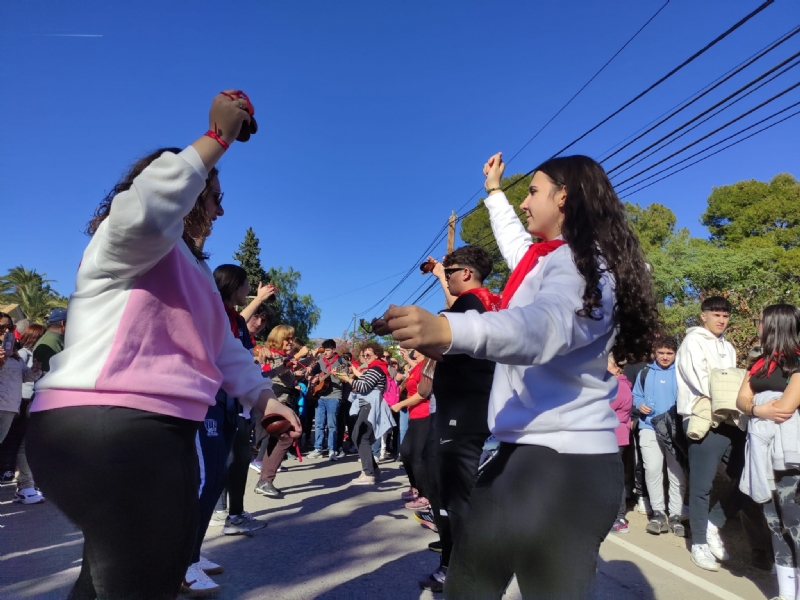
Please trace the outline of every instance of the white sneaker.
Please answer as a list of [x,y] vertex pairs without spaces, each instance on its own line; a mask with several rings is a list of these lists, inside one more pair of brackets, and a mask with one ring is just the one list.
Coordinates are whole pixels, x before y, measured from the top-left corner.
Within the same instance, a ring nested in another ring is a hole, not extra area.
[[636,510],[639,514],[646,515],[652,514],[652,509],[648,498],[643,497],[639,497],[637,503]]
[[222,588],[212,580],[199,566],[200,563],[194,563],[188,569],[180,590],[190,597],[199,597],[211,595],[216,593]]
[[35,504],[44,502],[45,498],[38,489],[31,487],[32,488],[27,488],[17,491],[13,501],[18,503],[29,504]]
[[212,561],[201,555],[199,561],[195,565],[208,575],[216,574],[220,574],[224,570],[222,566]]
[[707,530],[707,544],[711,553],[718,561],[722,562],[730,560],[730,556],[726,550],[719,534],[718,529],[709,523]]
[[693,544],[691,551],[691,559],[694,564],[703,569],[710,571],[719,571],[719,566],[711,552],[708,544]]
[[228,515],[228,512],[224,510],[222,511],[217,511],[215,510],[210,521],[209,526],[212,527],[224,526],[226,519]]

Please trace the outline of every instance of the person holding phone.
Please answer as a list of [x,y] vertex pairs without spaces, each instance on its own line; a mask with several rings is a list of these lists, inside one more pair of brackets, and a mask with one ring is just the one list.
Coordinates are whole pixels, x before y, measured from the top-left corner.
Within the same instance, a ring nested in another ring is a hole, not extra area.
[[[186,148],[162,148],[139,160],[102,201],[86,231],[92,236],[81,260],[70,305],[64,350],[52,358],[48,375],[38,384],[31,412],[27,449],[31,466],[43,491],[84,534],[84,550],[81,572],[70,598],[176,598],[188,568],[197,531],[199,475],[195,435],[221,387],[244,405],[286,417],[299,437],[301,428],[293,411],[276,400],[270,381],[254,368],[252,354],[236,339],[199,241],[210,235],[213,222],[224,214],[221,188],[215,165],[252,119],[252,105],[241,92],[230,90],[213,97],[207,119],[208,131]],[[153,106],[161,104],[165,117],[182,107],[179,99],[160,97]]]
[[555,157],[535,168],[522,208],[527,224],[523,224],[502,191],[503,155],[495,154],[484,165],[487,197],[484,201],[498,246],[512,273],[503,292],[500,311],[432,314],[418,306],[392,306],[376,324],[376,333],[390,332],[403,347],[414,348],[433,358],[462,354],[497,362],[489,404],[488,426],[501,445],[492,459],[485,463],[472,493],[469,512],[454,550],[445,585],[446,598],[459,600],[499,598],[514,574],[525,598],[555,597],[576,598],[588,596],[597,568],[598,552],[618,513],[624,476],[614,429],[620,424],[610,405],[618,383],[607,371],[607,356],[611,351],[618,361],[641,362],[649,356],[658,326],[657,304],[642,250],[610,181],[599,163],[585,156]]

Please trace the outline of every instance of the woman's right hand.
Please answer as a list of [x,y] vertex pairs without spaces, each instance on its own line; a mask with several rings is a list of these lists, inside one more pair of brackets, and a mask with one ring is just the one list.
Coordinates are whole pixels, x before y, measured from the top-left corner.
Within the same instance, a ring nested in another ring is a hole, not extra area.
[[243,123],[249,123],[251,118],[247,108],[247,101],[238,98],[232,99],[224,94],[235,94],[238,90],[226,90],[213,98],[209,116],[209,130],[215,131],[229,145],[235,141],[241,129]]
[[270,390],[264,413],[265,415],[272,414],[277,414],[288,420],[292,426],[292,430],[286,434],[293,438],[299,438],[302,432],[302,426],[299,419],[294,411],[289,407],[277,400]]
[[499,152],[488,159],[483,168],[483,173],[486,178],[485,185],[485,189],[497,188],[501,187],[501,180],[506,166],[502,160],[502,152]]
[[788,411],[785,409],[781,409],[776,406],[778,401],[777,399],[765,404],[755,406],[753,414],[757,417],[767,419],[779,424],[784,422],[793,416],[794,411]]

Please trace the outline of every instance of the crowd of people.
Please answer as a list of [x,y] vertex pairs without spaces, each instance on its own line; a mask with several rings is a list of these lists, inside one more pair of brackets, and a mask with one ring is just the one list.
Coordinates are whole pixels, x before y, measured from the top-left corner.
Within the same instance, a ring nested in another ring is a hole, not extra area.
[[[213,594],[221,587],[209,577],[224,569],[200,553],[208,528],[219,526],[223,535],[248,535],[267,524],[243,510],[249,469],[259,473],[253,494],[280,499],[279,474],[297,461],[339,460],[357,454],[361,470],[351,486],[376,486],[386,460],[400,459],[409,482],[400,499],[421,525],[439,534],[428,547],[441,555],[436,570],[420,574],[419,586],[454,599],[499,598],[514,576],[525,598],[587,598],[592,588],[600,545],[607,536],[629,532],[628,510],[648,515],[647,533],[691,536],[691,561],[710,572],[730,558],[719,532],[726,519],[740,515],[756,567],[776,570],[782,600],[796,600],[800,510],[795,502],[800,480],[800,309],[786,305],[767,306],[757,327],[760,340],[747,371],[737,369],[736,350],[724,337],[733,308],[722,296],[703,300],[699,326],[689,329],[681,342],[661,334],[649,271],[620,202],[601,166],[585,156],[552,158],[536,168],[522,207],[527,223],[522,223],[501,189],[502,154],[492,155],[483,168],[491,228],[511,274],[501,295],[485,287],[493,263],[485,249],[465,245],[428,269],[440,282],[445,306],[437,315],[415,306],[393,307],[369,326],[376,335],[392,335],[400,347],[368,341],[353,347],[329,338],[318,348],[306,347],[287,323],[272,323],[265,305],[277,290],[265,284],[252,291],[244,268],[228,263],[210,271],[204,246],[215,220],[224,215],[217,162],[253,120],[254,108],[245,94],[231,89],[213,98],[208,132],[186,148],[163,148],[139,160],[100,204],[87,230],[91,238],[83,256],[68,309],[53,309],[45,326],[0,315],[0,334],[15,333],[15,352],[0,354],[0,467],[4,483],[17,479],[16,502],[36,504],[48,497],[84,534],[83,562],[70,599],[154,599]],[[720,463],[725,467],[727,487],[719,483]]]

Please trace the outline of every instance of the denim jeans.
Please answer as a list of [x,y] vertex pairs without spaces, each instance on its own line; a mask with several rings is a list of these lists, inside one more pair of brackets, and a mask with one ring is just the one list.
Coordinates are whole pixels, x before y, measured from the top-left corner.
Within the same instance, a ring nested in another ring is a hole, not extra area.
[[340,398],[320,398],[315,413],[315,450],[321,451],[323,443],[325,427],[327,423],[328,433],[328,449],[331,453],[335,451],[337,424],[337,415],[340,402]]
[[407,408],[402,408],[399,413],[400,417],[399,424],[399,438],[398,449],[399,451],[399,446],[402,442],[408,429],[409,423],[409,413]]

